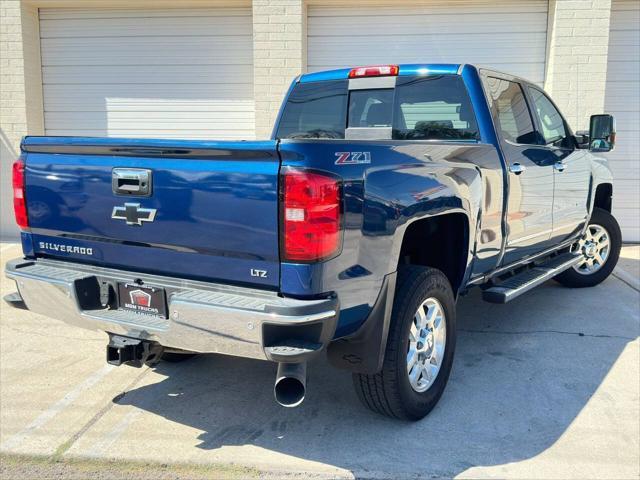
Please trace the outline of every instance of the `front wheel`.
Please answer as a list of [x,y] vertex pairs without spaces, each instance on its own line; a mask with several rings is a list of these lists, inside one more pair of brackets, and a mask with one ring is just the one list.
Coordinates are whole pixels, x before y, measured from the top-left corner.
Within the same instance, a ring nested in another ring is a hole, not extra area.
[[568,287],[578,288],[595,286],[605,280],[612,272],[618,261],[622,242],[620,228],[615,218],[606,210],[595,208],[585,234],[577,243],[573,245],[572,250],[581,254],[582,258],[580,263],[556,276],[555,280]]
[[405,420],[418,420],[424,417],[435,407],[445,388],[451,370],[456,342],[455,303],[452,288],[446,276],[438,270],[416,266],[406,266],[399,269],[397,287],[382,370],[376,374],[353,374],[355,390],[363,404],[377,413]]

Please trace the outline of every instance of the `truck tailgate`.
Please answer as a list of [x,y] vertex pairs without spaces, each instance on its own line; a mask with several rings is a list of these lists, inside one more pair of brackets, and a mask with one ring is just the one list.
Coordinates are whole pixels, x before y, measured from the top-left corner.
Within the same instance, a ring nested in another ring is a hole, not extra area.
[[[241,142],[170,141],[94,138],[27,137],[23,143],[27,205],[33,251],[36,256],[72,259],[99,265],[197,279],[262,285],[277,287],[279,279],[278,216],[278,187],[279,159],[275,141]],[[147,196],[119,192],[113,185],[114,171],[141,169],[151,172],[150,190]]]

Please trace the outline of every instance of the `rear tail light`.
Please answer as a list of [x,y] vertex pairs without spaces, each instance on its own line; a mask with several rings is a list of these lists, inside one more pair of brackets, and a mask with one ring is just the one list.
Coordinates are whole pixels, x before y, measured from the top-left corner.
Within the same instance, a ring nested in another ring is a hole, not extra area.
[[399,72],[399,68],[398,65],[377,65],[373,66],[356,67],[352,69],[349,73],[348,77],[351,78],[369,77],[380,76],[397,76]]
[[25,196],[25,165],[23,159],[20,158],[13,163],[13,176],[12,180],[13,186],[13,190],[14,212],[17,225],[22,229],[28,229],[28,220]]
[[341,190],[339,180],[332,176],[311,171],[295,169],[284,169],[281,177],[283,197],[282,234],[282,252],[284,261],[303,262],[314,262],[330,258],[339,252],[342,240],[341,221]]

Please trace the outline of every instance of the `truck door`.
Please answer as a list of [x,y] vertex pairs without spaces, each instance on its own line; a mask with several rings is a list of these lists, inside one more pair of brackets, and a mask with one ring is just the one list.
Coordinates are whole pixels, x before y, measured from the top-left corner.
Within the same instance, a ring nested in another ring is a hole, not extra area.
[[502,265],[508,264],[549,247],[552,229],[554,162],[550,160],[546,147],[539,145],[533,117],[521,83],[514,77],[490,74],[482,75],[494,122],[508,170],[508,193],[506,217],[506,245]]
[[574,138],[566,122],[558,109],[546,94],[535,86],[528,85],[527,90],[538,131],[550,163],[553,162],[554,170],[554,180],[553,229],[551,237],[553,242],[558,243],[579,233],[588,217],[588,199],[591,170],[588,150],[577,150]]

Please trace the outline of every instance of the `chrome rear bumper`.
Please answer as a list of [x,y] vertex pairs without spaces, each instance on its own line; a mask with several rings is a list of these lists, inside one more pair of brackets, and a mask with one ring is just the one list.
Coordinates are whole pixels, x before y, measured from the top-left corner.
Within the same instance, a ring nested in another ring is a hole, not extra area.
[[[339,313],[338,299],[300,300],[280,297],[274,292],[180,279],[44,259],[33,260],[17,259],[6,263],[6,276],[16,281],[18,292],[29,310],[76,326],[159,343],[164,347],[203,353],[218,353],[245,357],[289,362],[306,360],[324,348],[334,335]],[[97,296],[101,282],[125,282],[130,283],[136,281],[165,289],[167,296],[168,318],[144,315],[138,313],[100,306]]]

